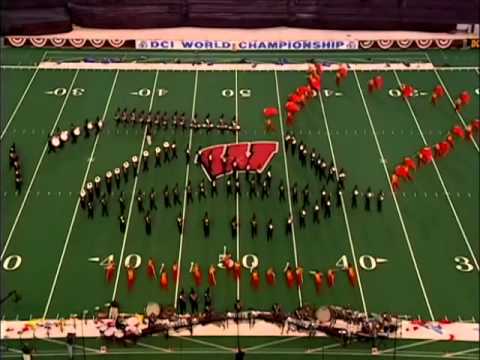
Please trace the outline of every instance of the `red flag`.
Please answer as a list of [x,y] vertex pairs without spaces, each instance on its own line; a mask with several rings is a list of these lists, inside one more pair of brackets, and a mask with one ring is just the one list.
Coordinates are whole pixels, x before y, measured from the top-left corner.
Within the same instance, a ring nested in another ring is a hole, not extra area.
[[318,292],[319,292],[323,285],[323,273],[319,271],[316,271],[314,275],[314,280],[317,293]]
[[267,269],[266,274],[267,283],[271,285],[274,285],[276,281],[276,274],[273,268],[271,267]]
[[371,94],[376,88],[376,87],[374,82],[375,81],[371,79],[371,80],[368,81],[368,90]]
[[290,267],[286,270],[285,274],[288,287],[292,288],[295,282],[295,276],[291,268]]
[[473,120],[472,120],[471,124],[475,130],[479,130],[480,128],[480,119],[475,119]]
[[458,137],[464,139],[465,137],[465,132],[463,128],[458,125],[455,125],[452,130],[452,133]]
[[406,165],[409,169],[414,170],[416,169],[416,164],[414,160],[409,157],[405,157],[404,160],[404,165]]
[[349,281],[352,287],[355,287],[357,283],[357,276],[354,268],[350,265],[347,270],[347,274],[348,274]]
[[295,271],[296,275],[297,286],[301,287],[303,284],[303,275],[304,271],[303,267],[299,266],[300,267],[297,267]]
[[379,75],[378,75],[374,77],[373,82],[374,80],[374,85],[376,90],[382,90],[384,86],[384,80],[383,76]]
[[197,287],[201,285],[202,277],[200,266],[197,262],[193,266],[192,270],[192,274]]
[[454,103],[455,103],[455,110],[458,112],[460,112],[462,108],[463,104],[461,99],[459,98],[457,98]]
[[329,269],[327,273],[327,279],[328,287],[330,288],[334,286],[336,278],[335,271],[331,269]]
[[116,266],[114,261],[112,260],[113,261],[109,261],[105,268],[106,279],[109,283],[113,280],[116,270]]
[[214,265],[210,265],[208,272],[208,281],[211,287],[212,285],[212,287],[216,286],[217,282],[216,277],[216,268]]
[[471,97],[468,91],[462,91],[459,97],[461,101],[462,105],[468,105],[470,103]]
[[233,270],[234,264],[234,262],[230,255],[226,255],[223,260],[223,263],[227,270]]
[[472,124],[471,126],[470,124],[465,127],[465,139],[467,140],[471,140],[473,136],[473,129]]
[[412,180],[412,179],[409,172],[410,170],[408,166],[404,165],[397,165],[395,169],[395,174],[400,178],[402,178],[408,180]]
[[130,291],[133,287],[135,283],[136,279],[136,275],[135,270],[133,267],[129,266],[127,270],[127,276],[128,288]]
[[162,271],[160,277],[160,284],[163,289],[167,289],[168,287],[169,280],[168,279],[168,275],[167,271]]
[[309,78],[309,84],[314,90],[319,91],[321,88],[321,82],[320,77],[311,75]]
[[338,72],[338,73],[342,79],[345,79],[347,77],[348,73],[348,66],[346,64],[342,64],[339,69]]
[[424,164],[429,164],[433,159],[433,153],[431,148],[429,147],[425,147],[420,150],[419,157],[420,161]]
[[236,262],[235,261],[233,270],[234,276],[237,279],[239,279],[241,275],[241,264],[238,262]]
[[294,102],[290,101],[288,101],[285,106],[286,110],[289,112],[294,114],[295,113],[299,111],[300,111],[300,109],[299,105]]
[[154,260],[150,258],[147,263],[147,275],[150,277],[148,278],[155,279],[156,277],[156,268]]
[[434,94],[439,98],[443,97],[445,95],[445,91],[443,87],[440,85],[436,85],[434,89],[433,94]]
[[263,110],[264,117],[273,117],[278,115],[278,109],[275,107],[268,107]]
[[177,262],[176,264],[175,262],[172,266],[172,270],[173,278],[175,282],[178,281],[179,277],[179,270]]
[[393,191],[397,191],[399,189],[400,183],[398,176],[396,174],[392,174],[391,177],[391,182],[393,190]]
[[251,274],[251,283],[252,287],[257,288],[259,287],[260,281],[260,277],[259,273],[257,269],[254,269]]

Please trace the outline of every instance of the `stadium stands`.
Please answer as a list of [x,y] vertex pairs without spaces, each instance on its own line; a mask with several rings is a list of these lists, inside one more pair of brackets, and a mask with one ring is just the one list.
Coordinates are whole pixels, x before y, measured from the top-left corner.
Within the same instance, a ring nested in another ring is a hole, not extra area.
[[479,23],[479,0],[288,0],[116,0],[7,0],[1,2],[2,16],[2,34],[34,34],[62,32],[70,31],[72,23],[85,27],[104,28],[141,28],[178,26],[237,27],[247,28],[254,27],[290,26],[329,29],[362,30],[408,30],[447,31],[454,30],[457,24],[463,23],[470,24]]

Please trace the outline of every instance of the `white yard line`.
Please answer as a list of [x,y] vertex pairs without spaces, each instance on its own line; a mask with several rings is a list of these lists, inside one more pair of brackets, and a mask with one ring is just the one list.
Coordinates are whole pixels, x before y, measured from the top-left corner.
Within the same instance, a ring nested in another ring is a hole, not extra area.
[[[239,195],[240,194],[236,193],[236,221],[237,225],[236,238],[236,261],[239,262],[240,260],[240,227],[239,225],[240,221],[239,214],[240,216],[239,209]],[[235,70],[235,115],[237,123],[240,124],[239,116],[238,97],[238,72],[239,71]],[[237,300],[240,300],[240,280],[238,276],[236,280],[237,296]],[[236,133],[236,143],[239,144],[239,130]],[[237,173],[237,181],[238,179],[238,171]]]
[[384,350],[380,351],[381,354],[388,353],[404,349],[411,348],[428,344],[436,342],[440,341],[439,340],[435,340],[429,339],[430,340],[426,340],[408,344],[402,345]]
[[[43,315],[43,319],[45,319],[47,315],[56,286],[58,279],[59,274],[62,267],[65,254],[69,243],[73,228],[76,218],[80,202],[80,198],[78,197],[65,240],[64,245],[54,278],[47,301]],[[96,135],[95,141],[90,154],[87,167],[82,181],[81,189],[84,189],[89,173],[101,132]],[[114,78],[107,101],[102,117],[102,120],[105,121],[106,114],[107,114],[119,73],[119,71],[117,71]]]
[[[280,95],[278,79],[277,71],[275,69],[274,72],[276,90],[277,104],[279,112],[279,118],[281,133],[281,141],[283,153],[285,173],[286,178],[287,192],[289,208],[290,213],[293,217],[293,209],[291,201],[290,185],[289,176],[287,157],[284,139],[285,137],[283,125],[283,109],[281,105],[280,99]],[[298,258],[296,242],[295,231],[295,226],[293,222],[292,227],[292,239],[294,256],[295,266],[297,269],[298,265]],[[299,301],[299,306],[302,307],[303,305],[301,289],[297,286]]]
[[[64,341],[62,341],[50,338],[36,338],[46,342],[67,346],[66,345],[68,344]],[[100,350],[94,349],[95,348],[86,347],[79,345],[73,345],[74,348],[83,350],[84,349],[87,351],[94,353],[100,354],[101,353]],[[78,320],[81,321],[83,320]]]
[[244,352],[253,351],[251,350],[256,350],[267,347],[273,345],[289,342],[300,339],[301,339],[305,338],[301,336],[296,336],[294,337],[289,337],[264,343],[259,345],[248,347],[243,349]]
[[[455,107],[455,105],[454,101],[447,88],[439,74],[437,70],[434,67],[434,72],[438,80],[444,89],[450,102],[453,107]],[[465,128],[467,125],[461,113],[457,111],[455,111],[455,112],[462,123]],[[477,152],[480,151],[479,147],[477,143],[473,137],[472,138],[471,140],[477,151]],[[428,53],[424,52],[429,61],[432,62],[431,58],[429,57]],[[477,68],[477,72],[479,71]]]
[[[455,208],[453,202],[447,189],[442,176],[436,162],[433,158],[432,162],[437,175],[447,199],[464,241],[471,256],[477,270],[478,271],[480,270],[478,262],[462,224]],[[425,146],[429,145],[426,139],[411,105],[410,101],[407,100],[406,103],[418,130],[423,142]],[[398,75],[395,70],[394,73],[399,86],[401,86],[401,82]]]
[[308,349],[304,352],[308,354],[313,353],[319,352],[333,348],[339,347],[343,345],[342,343],[335,343],[327,345],[317,348],[312,349]]
[[231,352],[235,352],[237,348],[231,348],[221,345],[197,339],[197,338],[190,336],[172,335],[170,336],[181,338],[181,339],[200,344],[207,346],[212,347],[219,349],[224,350]]
[[140,342],[136,342],[135,344],[140,346],[143,347],[148,348],[153,350],[157,350],[164,353],[170,353],[173,351],[171,350],[166,348],[154,346],[152,345]]
[[1,133],[0,138],[0,142],[4,137],[11,123],[23,102],[23,101],[31,86],[40,68],[40,64],[43,60],[46,54],[45,50],[40,61],[37,66],[32,67],[35,69],[35,70],[23,93],[14,110]]
[[[359,288],[364,313],[368,318],[368,313],[359,270],[358,271],[358,266],[357,259],[352,237],[350,225],[346,209],[345,204],[343,193],[340,195],[341,199],[341,204],[345,222],[351,252],[353,259],[355,270],[357,276]],[[337,163],[330,134],[330,130],[327,118],[324,104],[322,96],[320,90],[318,93],[318,98],[320,103],[328,140],[333,163],[336,170],[335,175],[337,182],[338,180],[338,170]]]
[[[191,159],[186,165],[183,202],[182,215],[182,219],[183,223],[182,228],[179,239],[179,250],[177,262],[178,269],[180,274],[181,265],[183,248],[183,243],[185,227],[184,225],[185,221],[186,210],[187,204],[187,188],[189,177]],[[196,105],[196,100],[198,84],[198,71],[195,72],[193,95],[191,116],[191,120],[194,117]],[[177,300],[180,281],[180,276],[179,274],[175,280],[174,308],[177,309]],[[191,152],[192,147],[193,129],[191,128],[189,132],[189,139],[188,148]]]
[[356,80],[358,89],[360,93],[364,107],[365,112],[369,121],[370,127],[376,143],[377,149],[382,160],[383,167],[395,205],[397,211],[409,252],[411,257],[424,298],[431,320],[435,320],[435,318],[423,282],[417,263],[415,256],[402,214],[394,191],[390,179],[390,175],[385,163],[385,158],[377,136],[376,130],[373,123],[363,92],[362,88],[359,81],[357,73],[353,71]]
[[[140,165],[139,163],[137,175],[135,178],[130,201],[128,214],[125,231],[122,244],[120,256],[118,264],[118,270],[116,276],[114,287],[111,300],[115,300],[117,291],[120,274],[123,267],[123,258],[125,250],[129,227],[132,214],[133,205],[136,194],[136,190],[141,171],[140,170]],[[148,111],[152,111],[153,103],[156,92],[157,83],[159,71],[156,71],[155,75],[154,82],[152,89],[152,94],[149,106]],[[138,158],[142,160],[142,156],[144,149],[148,128],[146,125],[144,131]]]
[[[24,197],[11,229],[7,237],[4,247],[0,256],[0,262],[4,257],[17,225],[26,203],[40,167],[47,152],[48,144],[46,143],[44,147],[35,169],[31,180],[27,189]],[[60,119],[62,115],[63,111],[71,93],[74,84],[79,72],[77,69],[73,78],[59,112],[54,123],[52,128],[49,134],[52,135],[55,130]]]
[[479,351],[479,347],[475,347],[477,348],[466,349],[468,350],[459,351],[454,353],[449,353],[444,356],[444,357],[448,358],[453,357],[458,357],[456,356],[461,355],[468,354],[473,352],[477,352]]

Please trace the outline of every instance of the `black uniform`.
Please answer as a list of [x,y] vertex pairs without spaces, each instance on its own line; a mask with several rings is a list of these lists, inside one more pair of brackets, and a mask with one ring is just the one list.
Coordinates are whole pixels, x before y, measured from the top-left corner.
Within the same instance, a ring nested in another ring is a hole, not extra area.
[[108,210],[108,206],[107,199],[105,194],[103,194],[100,201],[101,203],[102,212],[102,216],[108,216],[109,214]]
[[316,223],[320,223],[320,205],[317,200],[314,205],[313,214],[313,222]]
[[93,219],[94,217],[94,207],[92,202],[90,200],[87,204],[87,216],[89,219]]
[[193,192],[191,182],[189,179],[187,186],[187,204],[191,202],[193,202]]
[[309,185],[307,184],[304,188],[302,192],[303,200],[303,207],[308,206],[310,204],[309,199]]
[[232,182],[230,178],[229,177],[226,181],[226,190],[227,196],[228,198],[231,194],[232,196]]
[[342,189],[340,185],[338,183],[336,191],[336,205],[337,207],[341,207],[342,199]]
[[164,188],[163,193],[164,200],[164,204],[165,208],[167,208],[171,207],[171,204],[169,194],[168,186],[167,184]]
[[203,219],[203,229],[204,235],[205,237],[209,237],[210,231],[210,223],[208,215],[208,213],[206,212]]
[[182,234],[183,228],[183,220],[181,212],[177,217],[176,221],[177,225],[177,228],[179,232],[179,234]]
[[207,312],[211,311],[212,304],[212,300],[210,294],[210,288],[207,288],[204,293],[204,311]]
[[283,181],[281,181],[279,185],[279,189],[278,187],[279,193],[279,199],[280,201],[284,201],[286,200],[285,195],[285,187]]
[[306,226],[306,222],[307,212],[305,207],[303,207],[299,212],[299,223],[301,228],[304,228]]
[[122,215],[119,216],[120,227],[120,231],[123,235],[125,233],[126,229],[126,221],[124,216]]
[[233,239],[235,239],[237,235],[237,228],[238,226],[236,216],[234,216],[231,221],[230,225],[231,229],[231,235]]
[[268,184],[266,180],[264,180],[262,184],[262,186],[261,199],[268,198],[269,196],[269,188]]
[[332,204],[331,201],[330,196],[328,195],[325,201],[324,216],[324,218],[330,218],[331,216],[331,208]]
[[254,238],[257,236],[258,230],[258,224],[256,219],[256,215],[254,213],[253,215],[250,222],[251,232],[251,237]]
[[253,196],[257,197],[256,188],[256,183],[254,178],[251,178],[249,181],[249,197],[252,198]]
[[291,189],[291,193],[292,201],[295,205],[298,201],[298,196],[297,183],[295,182],[292,187]]
[[235,181],[235,195],[241,196],[241,191],[240,182],[238,178]]
[[273,238],[273,234],[274,228],[273,221],[270,217],[270,219],[267,225],[267,241],[269,241]]
[[377,195],[377,210],[378,212],[382,212],[383,207],[383,203],[385,196],[383,191],[380,191]]
[[150,212],[148,210],[144,218],[145,222],[145,226],[146,234],[149,235],[151,234],[152,228],[152,221],[150,216]]
[[367,190],[366,194],[365,192],[365,209],[366,211],[370,211],[371,207],[371,199],[373,198],[373,194],[370,187]]
[[156,203],[156,193],[154,189],[152,188],[149,194],[149,198],[150,210],[156,210],[158,209]]
[[202,198],[206,199],[206,193],[204,180],[202,179],[199,185],[199,192],[198,196],[199,202]]
[[80,205],[83,210],[86,210],[87,201],[86,194],[83,190],[80,193]]
[[328,196],[325,186],[323,186],[321,190],[321,204],[322,208],[325,208],[326,202]]
[[191,314],[194,314],[198,312],[198,295],[192,287],[189,294],[189,300],[191,308]]
[[218,191],[216,181],[213,179],[211,182],[211,196],[212,198],[217,195],[218,195]]
[[357,208],[358,200],[357,200],[360,193],[356,184],[352,192],[351,207],[353,208]]
[[177,302],[178,308],[180,314],[184,314],[186,311],[187,306],[187,302],[185,293],[184,289],[181,289]]
[[173,199],[174,205],[182,205],[180,198],[179,191],[178,183],[177,183],[174,188],[173,191]]
[[345,172],[343,168],[342,168],[339,173],[338,176],[338,183],[341,189],[344,190],[345,188],[346,173]]
[[143,205],[144,198],[144,194],[140,189],[137,194],[137,203],[138,211],[140,212],[144,212],[144,203]]
[[292,233],[293,223],[293,218],[291,214],[290,214],[287,219],[286,226],[286,234],[288,235]]
[[328,170],[327,183],[327,184],[331,181],[335,182],[335,179],[336,169],[333,163],[334,162],[332,162]]
[[191,155],[190,148],[187,146],[185,150],[185,156],[187,165],[190,161]]
[[120,213],[123,215],[125,211],[126,205],[125,206],[125,201],[123,197],[123,190],[120,194],[119,201],[120,209]]

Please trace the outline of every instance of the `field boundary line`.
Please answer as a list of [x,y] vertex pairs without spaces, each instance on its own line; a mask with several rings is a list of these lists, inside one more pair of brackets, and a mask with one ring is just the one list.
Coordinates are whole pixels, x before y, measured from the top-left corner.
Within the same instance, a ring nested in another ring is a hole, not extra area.
[[390,180],[390,176],[384,160],[385,158],[377,136],[375,128],[360,84],[357,73],[353,71],[356,81],[358,89],[360,93],[366,115],[369,122],[372,133],[374,137],[377,148],[382,160],[383,167],[395,205],[398,214],[402,229],[407,245],[417,276],[424,298],[431,320],[434,321],[435,319],[426,291],[419,269],[411,243],[409,235],[407,231],[406,227],[401,210]]
[[[42,163],[48,148],[48,142],[44,146],[42,153],[38,161],[26,192],[21,204],[20,208],[17,213],[16,217],[8,235],[7,240],[4,246],[0,255],[0,261],[3,260],[14,232],[17,224],[19,220],[29,196],[32,187],[35,180],[40,167]],[[57,115],[56,119],[52,128],[48,135],[51,136],[55,130],[60,119],[63,113],[63,111],[71,93],[74,84],[80,70],[77,70],[74,75],[67,93],[60,109]]]
[[[340,195],[341,200],[341,204],[349,242],[351,252],[353,259],[356,274],[358,281],[359,289],[364,313],[368,318],[368,313],[359,270],[358,271],[358,266],[356,254],[355,250],[349,221],[345,205],[344,196],[343,198],[343,191]],[[336,180],[338,183],[338,170],[337,163],[330,134],[330,130],[327,118],[324,104],[321,93],[322,92],[318,91],[317,96],[320,103],[328,140],[333,163],[335,167],[335,174]]]
[[448,358],[452,357],[456,357],[458,355],[462,355],[467,354],[473,352],[479,351],[479,347],[475,347],[477,348],[472,348],[461,351],[446,354],[444,357]]
[[[47,315],[56,286],[62,265],[63,265],[63,261],[70,239],[77,214],[80,202],[80,198],[78,197],[69,227],[65,240],[64,245],[57,268],[55,275],[47,301],[43,315],[43,319],[45,319]],[[93,159],[100,136],[101,132],[98,132],[96,136],[94,144],[92,148],[84,177],[82,181],[81,189],[84,189],[88,177]],[[112,85],[102,117],[102,121],[104,121],[110,105],[111,100],[118,77],[120,71],[117,71],[114,79]]]
[[[236,193],[236,224],[237,228],[236,235],[236,261],[239,262],[240,260],[240,225],[239,227],[240,222],[239,201],[239,195],[240,194]],[[237,124],[240,125],[239,115],[238,96],[238,72],[239,71],[235,70],[235,116]],[[238,276],[236,280],[237,292],[237,300],[240,300],[240,279]],[[236,144],[240,143],[239,142],[239,131],[236,131]],[[239,181],[239,176],[237,170],[236,176],[236,180]]]
[[[125,250],[132,213],[132,210],[137,188],[138,180],[140,176],[140,165],[139,163],[137,175],[134,182],[130,201],[128,214],[125,231],[122,244],[118,265],[118,269],[115,280],[114,287],[111,300],[115,300],[116,295],[117,291],[120,274],[123,267],[123,258]],[[150,112],[153,106],[154,96],[155,98],[158,77],[159,71],[156,71],[155,75],[154,82],[152,89],[152,94],[148,110]],[[141,160],[144,149],[148,128],[146,125],[144,132],[138,157]]]
[[[454,106],[455,108],[455,104],[449,92],[447,87],[444,83],[438,72],[434,67],[433,71],[437,78],[440,83],[444,89],[450,102],[453,108]],[[465,128],[467,125],[463,116],[459,111],[455,111],[456,114],[462,123]],[[477,151],[478,152],[480,151],[479,147],[473,136],[471,139],[473,144]],[[430,57],[426,51],[425,54],[427,58],[431,63],[432,61]],[[477,72],[479,71],[477,67]]]
[[200,344],[210,347],[213,347],[221,350],[225,350],[230,352],[234,352],[237,348],[229,348],[225,346],[214,343],[213,343],[206,341],[197,339],[193,337],[178,335],[170,334],[170,336],[175,337],[181,338],[181,339]]
[[392,348],[384,349],[386,350],[381,350],[380,353],[383,354],[392,352],[404,349],[411,348],[428,344],[440,341],[441,340],[432,339],[428,339],[430,340],[425,340],[413,343],[402,345]]
[[[174,307],[176,310],[177,306],[177,300],[180,281],[180,275],[183,247],[183,243],[185,227],[185,219],[187,203],[187,189],[189,177],[191,159],[186,165],[183,202],[182,215],[182,230],[180,234],[179,241],[179,250],[178,254],[177,263],[179,274],[175,280]],[[197,92],[198,82],[198,71],[195,72],[192,104],[191,119],[193,118],[195,113]],[[191,153],[192,142],[193,136],[193,128],[190,128],[189,134],[189,138],[188,149]]]
[[137,341],[136,344],[137,345],[154,350],[158,350],[159,352],[168,353],[172,353],[172,350],[170,350],[166,348],[159,347],[152,345]]
[[267,347],[271,345],[274,345],[282,343],[290,342],[296,340],[304,338],[300,336],[295,336],[293,337],[289,337],[278,340],[276,340],[257,345],[245,348],[243,348],[243,351],[247,352],[249,351],[256,350]]
[[44,51],[41,59],[37,66],[34,66],[35,70],[28,83],[25,89],[14,110],[1,133],[0,138],[0,142],[4,137],[10,125],[19,109],[35,78],[40,68],[40,64],[43,60],[44,59],[47,52],[48,51]]
[[[279,112],[279,118],[281,133],[281,141],[283,153],[284,161],[285,174],[286,178],[287,191],[289,210],[290,213],[293,217],[293,209],[291,199],[290,185],[289,176],[287,156],[286,152],[284,139],[285,135],[283,125],[283,111],[280,100],[280,95],[278,77],[277,72],[278,71],[274,70],[274,74],[276,90],[277,104]],[[294,255],[295,267],[298,268],[298,256],[296,243],[295,230],[295,225],[292,221],[292,232],[291,230],[292,237],[293,249]],[[303,305],[302,295],[300,287],[297,284],[297,288],[299,300],[299,306],[302,307]]]
[[[453,214],[465,243],[475,265],[477,271],[480,271],[479,263],[478,262],[462,224],[454,206],[453,202],[447,189],[445,183],[437,165],[436,160],[432,158],[432,163],[447,199]],[[410,101],[406,100],[406,102],[421,138],[425,146],[429,145],[426,139],[411,105]],[[394,74],[400,87],[401,83],[398,75],[394,70]]]

